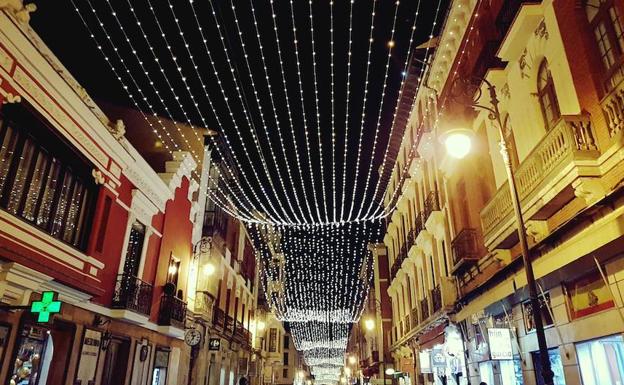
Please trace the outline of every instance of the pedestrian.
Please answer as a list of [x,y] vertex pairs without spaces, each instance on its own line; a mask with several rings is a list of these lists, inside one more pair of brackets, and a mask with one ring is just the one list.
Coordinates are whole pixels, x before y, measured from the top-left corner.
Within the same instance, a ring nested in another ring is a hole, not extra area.
[[481,381],[479,385],[487,385],[487,383],[482,381],[482,383]]
[[246,377],[245,378],[244,376],[240,378],[238,384],[241,385],[248,385],[248,381]]

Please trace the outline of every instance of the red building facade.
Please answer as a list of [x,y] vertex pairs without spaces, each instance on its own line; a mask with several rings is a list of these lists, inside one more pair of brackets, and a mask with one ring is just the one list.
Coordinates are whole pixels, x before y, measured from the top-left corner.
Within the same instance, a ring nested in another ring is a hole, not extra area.
[[[86,384],[185,384],[189,373],[190,350],[183,341],[186,318],[187,281],[193,253],[192,236],[196,208],[192,198],[198,185],[190,177],[197,165],[188,152],[173,152],[162,169],[166,171],[158,174],[124,136],[124,123],[110,121],[94,103],[26,23],[28,8],[8,6],[0,13],[0,194],[0,298],[4,307],[0,314],[0,381],[4,383]],[[48,290],[57,292],[62,311],[45,324],[38,324],[29,311],[10,307],[28,305]]]

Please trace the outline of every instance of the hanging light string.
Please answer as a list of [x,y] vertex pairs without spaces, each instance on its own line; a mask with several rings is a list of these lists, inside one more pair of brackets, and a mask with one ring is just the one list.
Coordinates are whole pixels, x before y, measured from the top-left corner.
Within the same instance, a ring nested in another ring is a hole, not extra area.
[[[250,5],[252,13],[255,32],[258,45],[261,56],[265,79],[266,81],[269,93],[272,111],[274,116],[282,154],[284,158],[289,181],[293,189],[295,201],[300,215],[299,222],[305,222],[306,218],[300,203],[296,185],[293,179],[290,163],[287,160],[287,152],[285,143],[275,103],[272,86],[270,80],[265,57],[264,50],[258,25],[255,8],[253,5],[253,0],[250,0]],[[236,23],[242,43],[242,36],[240,33],[239,23],[233,1],[232,2],[232,7]],[[247,59],[247,55],[245,52],[245,57],[248,67],[249,72],[252,72]],[[292,207],[291,203],[288,204]]]
[[[93,32],[82,13],[73,0],[72,1],[75,10],[88,31],[90,36],[102,54],[114,74],[120,82],[122,87],[129,97],[148,125],[149,125],[170,154],[174,154],[162,135],[158,132],[157,128],[142,111],[134,96],[130,91],[130,87],[124,83],[119,73],[112,63],[109,57],[104,53],[103,48],[97,41]],[[159,124],[162,131],[172,143],[176,151],[182,150],[171,137],[168,131],[153,109],[152,105],[148,100],[119,53],[119,49],[114,44],[110,36],[104,27],[104,25],[88,0],[87,1],[95,17],[107,40],[113,49],[122,66],[143,99],[146,106],[151,112]],[[236,210],[230,210],[228,206],[214,194],[213,196],[217,202],[231,215],[242,220],[250,220],[251,218],[241,214]],[[170,120],[175,124],[175,119]],[[219,192],[223,193],[219,188]]]
[[[467,33],[466,39],[463,39],[463,43],[460,48],[461,50],[458,61],[454,67],[453,77],[457,75],[457,69],[463,61],[466,49],[472,38],[472,34],[474,30],[474,26],[479,16],[481,4],[483,4],[481,0],[478,0],[477,4],[475,4],[475,8],[474,16],[470,21],[466,29]],[[446,101],[449,97],[449,94],[445,94],[442,100],[436,103],[435,109],[437,110],[436,117],[434,123],[433,132],[437,131],[438,125],[447,105]],[[396,188],[393,192],[390,202],[391,203],[390,208],[385,210],[385,215],[391,215],[404,197]],[[403,168],[403,177],[399,186],[401,185],[407,176],[406,169],[410,169],[407,163]],[[411,152],[417,151],[418,141],[411,144]],[[425,78],[422,74],[424,67],[421,71],[420,82],[424,82]],[[425,111],[426,116],[429,112],[429,101]],[[413,112],[417,100],[415,99],[412,108]],[[399,199],[392,203],[397,195],[399,195]],[[420,122],[420,127],[422,128],[425,122]],[[385,196],[387,192],[383,192]],[[388,186],[386,186],[386,191],[387,191]]]
[[[257,172],[255,167],[252,167],[253,173],[258,184],[262,192],[263,196],[267,198],[267,202],[272,211],[270,211],[266,208],[257,194],[256,190],[249,184],[250,189],[260,207],[270,217],[272,221],[293,224],[288,218],[281,219]],[[169,43],[152,3],[152,0],[147,0],[148,6],[174,63],[181,79],[188,91],[194,104],[197,103],[191,91],[181,66]],[[213,106],[208,93],[189,46],[174,10],[171,2],[167,0],[167,4],[177,28],[179,35],[182,40],[197,77],[211,106]],[[226,93],[222,85],[222,80],[217,80],[218,85],[239,138],[241,146],[250,165],[254,164],[246,145],[241,132],[237,124]],[[239,97],[248,126],[253,132],[255,129],[249,118],[249,114],[244,105],[244,101],[240,94],[239,87],[232,67],[230,66],[232,75],[237,93]],[[207,49],[207,54],[213,70],[218,78],[218,72],[211,53]],[[235,151],[231,151],[240,172],[245,173]],[[223,130],[223,135],[230,149],[233,148],[230,143],[225,130]],[[264,164],[264,158],[261,150],[256,143],[260,156]],[[270,181],[270,176],[265,168],[265,170]],[[216,18],[213,9],[213,16]],[[217,112],[214,109],[216,117]],[[207,47],[206,43],[203,44]]]
[[309,135],[304,98],[303,85],[301,73],[301,67],[299,57],[299,51],[297,33],[294,11],[294,7],[293,0],[290,0],[290,10],[292,21],[293,43],[294,43],[296,63],[299,92],[299,96],[301,101],[302,117],[308,165],[310,176],[314,201],[315,210],[317,215],[318,222],[321,223],[326,222],[322,218],[317,197],[315,180],[309,141]]
[[[258,151],[261,155],[262,163],[268,178],[269,183],[276,197],[279,197],[270,173],[260,145],[257,132],[252,120],[250,119],[245,106],[244,94],[241,94],[239,86],[242,82],[237,79],[236,75],[237,71],[230,58],[229,51],[225,44],[225,40],[221,25],[218,20],[213,2],[209,0],[214,22],[215,22],[225,57],[230,68],[230,72],[233,78],[238,96],[241,101],[248,123],[251,128],[251,132]],[[251,69],[250,69],[244,41],[242,39],[242,32],[238,28],[238,33],[244,54],[245,61],[249,69],[249,75],[265,133],[270,151],[272,157],[276,167],[278,176],[283,190],[286,191],[285,185],[281,175],[268,132],[268,130],[256,88]],[[292,208],[292,204],[287,193],[284,193],[287,203],[290,207],[295,218],[294,222],[285,209],[280,199],[276,199],[283,213],[287,216],[289,224],[297,223],[301,225],[301,220],[297,218],[296,214]],[[191,7],[193,11],[195,20],[203,40],[203,30],[191,2]],[[235,17],[237,29],[239,20]],[[235,14],[235,9],[232,1],[233,14]],[[208,45],[204,44],[204,45],[208,52]]]
[[[418,79],[419,83],[411,107],[411,111],[413,111],[417,102],[419,92],[425,77],[424,74],[427,65],[420,66],[421,67]],[[433,34],[437,25],[438,17],[441,7],[441,0],[439,0],[436,8],[435,15],[429,39],[433,39],[434,35]],[[397,206],[395,204],[390,211],[383,204],[379,204],[376,211],[378,214],[381,210],[381,215],[387,215],[395,210],[393,209]],[[392,135],[396,126],[396,118],[399,105],[398,102],[393,119],[390,136]],[[388,144],[384,153],[384,159],[381,170],[384,171],[384,165],[390,147]],[[411,143],[410,154],[411,156],[416,150],[416,142]],[[378,190],[380,186],[380,178],[376,186],[374,195],[372,195],[372,199],[377,196]],[[426,48],[424,58],[427,59],[429,54],[430,44],[428,44]],[[401,85],[399,100],[402,94],[405,83],[405,78]],[[385,185],[382,197],[386,195],[389,183]],[[410,62],[406,62],[405,68],[406,74]],[[396,188],[392,195],[391,201],[392,201],[397,191]],[[404,180],[408,173],[403,173],[403,178]],[[424,125],[424,122],[419,122],[420,127]],[[395,159],[395,164],[399,164],[396,161]],[[401,182],[398,186],[402,186]]]
[[[418,0],[417,6],[409,40],[405,62],[403,68],[403,73],[407,75],[408,66],[412,53],[413,42],[419,18],[418,18],[420,9],[421,1]],[[383,100],[385,96],[385,91],[387,84],[387,77],[385,77],[382,94],[382,98],[375,131],[375,138],[373,142],[372,156],[374,157],[381,120],[383,104]],[[406,83],[407,76],[402,77],[399,92],[393,115],[393,123],[390,130],[389,139],[393,134],[398,110],[404,87]],[[382,179],[380,174],[375,187],[371,203],[368,207],[365,216],[368,217],[374,205],[374,198],[378,192]],[[388,140],[380,169],[382,173],[384,169],[390,144],[390,140]],[[366,197],[370,180],[371,172],[371,168],[369,168],[365,184],[365,190],[364,197]],[[389,50],[387,65],[388,66],[392,49],[394,44],[392,43]],[[433,22],[432,32],[437,19],[437,12]],[[364,200],[360,209],[364,208],[365,200]],[[374,211],[374,215],[378,215],[378,211]],[[395,26],[393,26],[393,37],[394,35]],[[441,1],[442,0],[438,0],[438,8]],[[397,0],[397,13],[399,6]]]
[[332,171],[332,221],[337,222],[336,213],[336,208],[337,204],[336,197],[336,157],[335,152],[336,142],[335,119],[335,84],[334,61],[334,0],[329,0],[330,8],[330,67],[331,89],[331,137],[332,145],[331,149]]
[[348,55],[347,64],[347,73],[346,96],[345,119],[345,133],[344,138],[343,161],[342,186],[342,191],[340,221],[342,223],[344,222],[345,200],[346,191],[347,165],[347,155],[349,124],[349,112],[350,90],[351,70],[352,48],[353,11],[354,0],[350,0],[349,9],[349,21],[348,46],[347,57]]
[[281,49],[281,45],[277,26],[276,15],[274,7],[274,0],[270,0],[270,5],[272,16],[272,21],[276,44],[277,48],[277,52],[280,64],[280,72],[285,95],[287,109],[294,149],[298,172],[302,186],[302,190],[304,194],[304,201],[306,205],[308,217],[310,218],[310,222],[314,222],[311,208],[309,202],[306,186],[303,177],[303,172],[300,166],[301,164],[295,132],[294,125],[290,103],[290,99],[288,96],[288,88],[286,83],[286,79]]
[[[376,9],[377,0],[374,0],[372,6],[370,29],[365,78],[364,91],[361,114],[360,129],[358,144],[357,157],[355,171],[355,185],[353,189],[348,217],[348,220],[351,221],[358,184],[359,177],[360,159],[362,148],[362,142],[364,130],[364,125],[368,91],[371,57]],[[394,38],[394,33],[398,11],[398,0],[397,3],[394,15],[391,42]],[[391,54],[391,48],[389,52],[386,65],[386,79],[387,76]],[[364,198],[360,204],[360,213],[365,203]],[[381,105],[383,105],[383,97],[384,93],[382,89],[382,100]],[[374,149],[373,151],[373,156],[371,159],[372,163],[374,159]],[[373,167],[369,167],[370,170]]]
[[[309,13],[310,27],[313,64],[314,85],[315,103],[317,128],[318,138],[320,167],[321,173],[321,179],[322,193],[324,212],[324,220],[326,223],[331,221],[329,218],[327,203],[323,157],[320,114],[319,109],[319,100],[317,82],[317,76],[316,53],[314,35],[314,24],[312,4],[312,0],[309,0]],[[293,15],[293,24],[294,22],[294,13]],[[292,8],[292,0],[291,1],[291,10]]]
[[[133,46],[120,21],[115,10],[109,0],[106,1],[114,18],[128,45],[144,73],[149,83],[164,109],[181,136],[185,139],[186,144],[191,148],[190,144],[179,127],[170,110],[157,89],[153,80],[150,76],[138,54],[137,50]],[[159,60],[149,39],[144,31],[140,20],[137,16],[133,6],[128,2],[129,8],[135,19],[145,41],[153,56],[161,74],[172,93],[174,98],[188,123],[195,135],[197,140],[202,140],[197,134],[196,129],[191,122],[176,93]],[[97,19],[109,42],[114,45],[107,31],[89,0],[87,0],[94,15]],[[151,111],[154,117],[160,121],[156,113],[150,105]],[[205,126],[207,127],[206,121],[201,115],[201,111],[198,111]],[[215,145],[216,150],[220,153],[219,146]],[[118,56],[123,64],[123,60],[119,54]],[[253,206],[248,199],[248,205]],[[250,213],[254,211],[247,209]],[[230,188],[230,193],[234,192]],[[193,96],[189,91],[191,98]],[[233,171],[229,170],[230,174]],[[115,47],[116,53],[118,51]],[[135,83],[138,88],[138,84]],[[210,138],[214,141],[214,138]]]

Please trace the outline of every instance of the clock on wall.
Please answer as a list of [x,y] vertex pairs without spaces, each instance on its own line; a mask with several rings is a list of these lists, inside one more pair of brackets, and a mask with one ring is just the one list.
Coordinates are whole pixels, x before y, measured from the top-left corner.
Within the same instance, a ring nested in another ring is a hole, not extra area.
[[184,339],[187,345],[192,346],[190,347],[195,346],[201,342],[201,334],[198,330],[194,329],[188,329],[185,333],[185,337]]

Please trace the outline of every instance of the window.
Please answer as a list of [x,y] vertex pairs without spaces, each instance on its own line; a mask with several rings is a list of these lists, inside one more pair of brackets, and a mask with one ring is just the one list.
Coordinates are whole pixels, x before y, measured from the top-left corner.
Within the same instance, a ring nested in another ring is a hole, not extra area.
[[283,348],[285,349],[289,349],[290,344],[289,340],[289,336],[284,336],[283,344]]
[[269,352],[276,352],[277,338],[277,329],[275,328],[271,328],[269,334]]
[[89,174],[89,167],[84,163],[76,162],[77,157],[37,119],[29,111],[18,105],[4,106],[0,118],[0,207],[10,213],[36,226],[43,231],[64,242],[80,249],[85,250],[89,234],[86,227],[94,205],[95,185]]
[[615,335],[577,344],[576,348],[583,384],[586,385],[619,384],[624,383],[624,340],[622,335]]
[[288,352],[284,352],[283,355],[283,365],[289,365],[289,356]]
[[621,79],[622,73],[621,65],[624,52],[624,27],[620,13],[615,5],[615,0],[594,0],[587,3],[588,16],[601,60],[604,66],[606,79],[605,83],[607,90],[612,89],[617,83]]
[[284,378],[288,378],[288,369],[286,368],[283,369],[282,377]]
[[[550,293],[546,293],[542,297],[542,295],[539,296],[540,310],[543,327],[549,326],[553,324],[553,320],[550,313]],[[522,305],[525,328],[525,332],[528,333],[535,331],[533,309],[531,304],[529,300],[522,303]]]
[[546,60],[543,60],[538,71],[538,95],[545,123],[547,131],[548,130],[552,129],[558,120],[560,116],[559,108],[554,87],[553,79]]
[[139,266],[141,258],[145,236],[146,228],[140,221],[134,221],[131,227],[129,236],[124,265],[124,273],[132,276],[137,277],[139,273]]
[[[565,378],[562,361],[559,351],[555,348],[556,349],[549,349],[548,353],[551,369],[554,373],[553,382],[554,385],[566,385]],[[535,373],[541,373],[542,369],[542,366],[539,352],[533,352],[531,353],[534,369],[535,367]],[[536,375],[537,385],[545,385],[543,381],[542,376]]]

